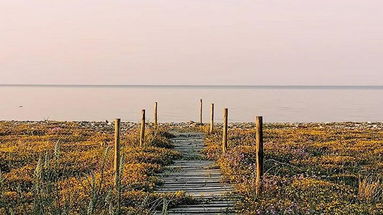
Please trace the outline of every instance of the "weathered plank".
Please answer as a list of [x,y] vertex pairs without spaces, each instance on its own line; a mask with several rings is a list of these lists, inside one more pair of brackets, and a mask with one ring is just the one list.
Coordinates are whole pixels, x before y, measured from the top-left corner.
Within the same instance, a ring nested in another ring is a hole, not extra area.
[[232,191],[232,187],[222,183],[220,170],[218,169],[213,161],[203,160],[201,152],[204,146],[203,141],[203,135],[199,133],[183,133],[178,135],[173,140],[176,150],[180,151],[183,155],[183,159],[175,161],[172,165],[168,166],[162,175],[163,185],[158,188],[158,192],[169,193],[167,192],[185,191],[187,195],[194,197],[197,200],[198,204],[192,205],[182,205],[168,210],[168,214],[233,214],[232,209],[234,202],[232,199],[228,199],[227,194]]

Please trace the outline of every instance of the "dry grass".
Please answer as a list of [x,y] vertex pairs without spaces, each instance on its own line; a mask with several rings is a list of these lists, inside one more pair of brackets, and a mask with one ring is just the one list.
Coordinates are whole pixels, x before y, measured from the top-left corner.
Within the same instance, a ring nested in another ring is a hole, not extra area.
[[148,144],[144,147],[138,147],[138,131],[136,127],[128,127],[123,125],[122,134],[122,161],[121,176],[118,186],[114,188],[113,159],[113,126],[105,123],[45,122],[27,123],[23,122],[0,122],[0,214],[148,214],[157,207],[161,207],[163,198],[171,199],[173,205],[188,200],[183,193],[175,193],[167,195],[154,194],[153,190],[160,181],[155,175],[162,170],[163,166],[171,163],[173,159],[180,157],[179,153],[171,149],[172,145],[169,139],[171,135],[164,130],[155,131],[150,129],[146,133]]
[[383,184],[381,180],[381,179],[374,177],[366,177],[362,179],[359,179],[358,192],[358,199],[362,201],[366,201],[372,203],[381,201],[383,197],[383,192],[382,194],[383,188]]
[[[208,158],[217,160],[226,181],[235,185],[236,194],[241,198],[236,204],[239,214],[383,214],[383,202],[381,196],[382,185],[380,179],[383,172],[383,131],[382,127],[370,127],[356,123],[336,123],[332,124],[301,124],[297,125],[279,124],[266,124],[264,131],[265,141],[264,147],[265,153],[265,174],[263,188],[264,192],[259,197],[255,193],[255,129],[229,129],[229,150],[225,155],[221,155],[221,136],[220,132],[207,136],[205,141],[206,145],[205,154]],[[359,175],[364,179],[358,182]]]

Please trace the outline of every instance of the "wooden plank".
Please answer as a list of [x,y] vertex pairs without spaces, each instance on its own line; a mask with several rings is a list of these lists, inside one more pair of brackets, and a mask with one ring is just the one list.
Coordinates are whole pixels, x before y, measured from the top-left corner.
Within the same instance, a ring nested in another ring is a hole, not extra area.
[[209,133],[212,134],[214,130],[214,103],[212,103],[211,106],[211,111],[210,122]]
[[190,177],[197,177],[214,178],[222,176],[219,173],[215,174],[196,174],[192,172],[186,174],[185,173],[181,174],[167,174],[169,175],[163,174],[163,176],[172,177],[185,177],[183,178]]
[[142,112],[141,126],[140,133],[140,147],[143,147],[145,143],[145,109],[143,109]]
[[224,111],[224,120],[223,131],[222,148],[222,152],[225,153],[226,153],[227,149],[227,142],[228,136],[227,138],[228,132],[228,108],[225,108]]
[[218,177],[214,178],[197,177],[191,178],[184,178],[176,177],[178,178],[164,179],[163,178],[163,182],[166,183],[176,182],[183,183],[206,182],[221,182],[221,178]]
[[194,213],[206,212],[215,213],[222,213],[228,211],[227,207],[201,207],[199,208],[177,208],[169,210],[169,212],[173,212]]
[[226,209],[226,208],[231,206],[230,204],[226,203],[215,203],[213,204],[206,204],[190,205],[180,205],[180,208],[222,208]]
[[154,124],[155,128],[158,128],[158,102],[155,102],[154,109]]
[[263,157],[263,117],[261,116],[257,116],[256,119],[256,193],[257,195],[261,193],[262,189],[262,185],[263,169],[264,164],[263,163],[264,158]]
[[225,191],[229,191],[232,189],[229,187],[223,187],[219,186],[215,187],[214,186],[206,187],[207,186],[201,187],[185,187],[179,186],[181,187],[164,187],[159,190],[162,191],[174,191],[172,192],[179,191],[192,191],[195,193],[196,191],[205,192],[210,192]]
[[118,118],[119,119],[115,119],[115,138],[114,155],[114,175],[115,173],[114,182],[114,186],[117,187],[119,180],[120,159],[120,121],[122,121]]
[[202,117],[203,113],[203,101],[204,100],[200,99],[200,123],[202,126],[203,122],[203,115]]
[[169,210],[169,214],[218,214],[230,212],[234,203],[234,200],[228,200],[226,195],[232,191],[232,187],[221,182],[221,173],[213,161],[203,160],[202,157],[201,151],[204,147],[203,138],[203,134],[191,133],[180,134],[171,141],[177,146],[173,149],[177,150],[183,154],[183,158],[166,167],[166,170],[161,174],[163,183],[161,187],[159,187],[157,192],[161,193],[165,193],[181,191],[185,191],[186,195],[190,195],[196,198],[201,203],[193,205],[183,205]]
[[215,183],[211,183],[212,182],[208,183],[165,183],[161,189],[161,190],[168,189],[178,188],[181,189],[188,189],[195,188],[207,190],[208,189],[224,189],[226,188],[222,188],[221,184],[219,182]]

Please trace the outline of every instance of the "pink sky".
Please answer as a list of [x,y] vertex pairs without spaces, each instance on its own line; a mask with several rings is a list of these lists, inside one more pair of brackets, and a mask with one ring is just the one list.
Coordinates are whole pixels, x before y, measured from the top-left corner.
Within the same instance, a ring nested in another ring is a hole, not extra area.
[[383,85],[383,0],[162,0],[64,0],[0,0],[0,84],[20,83],[71,84],[304,84],[332,85],[336,84]]

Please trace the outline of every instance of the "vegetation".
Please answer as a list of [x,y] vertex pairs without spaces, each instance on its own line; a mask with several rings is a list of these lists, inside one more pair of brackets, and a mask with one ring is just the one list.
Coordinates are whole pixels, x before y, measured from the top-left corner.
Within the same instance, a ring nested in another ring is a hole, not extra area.
[[257,197],[255,190],[255,129],[229,129],[229,151],[221,156],[221,134],[217,132],[206,137],[206,146],[204,153],[208,158],[216,160],[224,175],[224,180],[234,185],[236,195],[240,198],[236,205],[239,214],[383,214],[383,185],[382,181],[383,165],[383,130],[381,125],[370,126],[366,123],[333,123],[329,124],[267,124],[264,129],[265,171],[262,194]]
[[146,134],[147,143],[146,147],[138,147],[138,131],[136,127],[123,124],[121,138],[122,143],[120,177],[116,186],[114,184],[113,159],[113,148],[114,134],[113,125],[105,123],[57,122],[0,122],[0,214],[143,214],[147,214],[158,208],[162,208],[163,199],[167,199],[166,204],[177,204],[187,200],[184,193],[157,194],[153,192],[156,185],[161,183],[160,179],[154,175],[163,170],[164,165],[170,164],[173,160],[181,155],[172,148],[171,142],[168,138],[172,136],[164,130],[148,130]]
[[[113,167],[113,125],[105,123],[63,122],[0,122],[0,214],[148,214],[169,204],[170,206],[191,201],[182,192],[167,194],[160,194],[153,192],[156,185],[162,184],[156,174],[164,170],[165,166],[181,155],[172,149],[171,134],[164,129],[156,130],[148,129],[146,136],[147,143],[146,147],[138,147],[139,138],[137,125],[123,124],[121,136],[122,149],[120,177],[115,186]],[[334,123],[330,124],[266,124],[264,129],[265,155],[265,173],[261,195],[257,196],[255,192],[255,130],[239,126],[229,130],[229,150],[225,155],[221,154],[221,133],[217,132],[206,136],[204,153],[210,159],[216,160],[224,175],[224,180],[234,185],[236,195],[239,199],[235,206],[239,214],[383,214],[383,126],[364,123]]]

